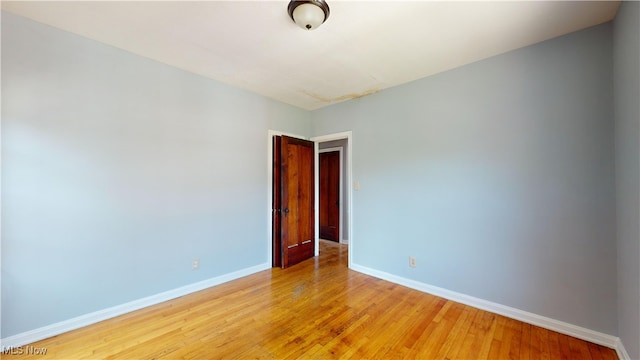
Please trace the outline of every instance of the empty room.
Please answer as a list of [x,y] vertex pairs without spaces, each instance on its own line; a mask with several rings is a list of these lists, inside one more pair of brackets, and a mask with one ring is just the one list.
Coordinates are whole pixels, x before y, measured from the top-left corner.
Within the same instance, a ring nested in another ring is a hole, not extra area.
[[377,359],[640,359],[640,1],[424,1],[248,1],[1,1],[0,355],[7,358],[94,359],[322,359],[326,358]]

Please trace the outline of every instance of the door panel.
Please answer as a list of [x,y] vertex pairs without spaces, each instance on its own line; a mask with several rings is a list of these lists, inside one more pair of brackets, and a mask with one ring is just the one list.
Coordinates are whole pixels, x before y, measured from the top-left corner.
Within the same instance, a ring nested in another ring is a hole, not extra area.
[[279,138],[280,144],[280,185],[281,193],[280,230],[281,266],[284,268],[314,256],[315,245],[314,238],[314,205],[314,142],[283,136]]
[[272,193],[272,245],[273,252],[272,257],[272,267],[282,267],[281,234],[281,193],[280,178],[281,156],[281,152],[280,148],[281,142],[279,136],[274,136],[272,140],[273,146],[273,175],[272,182],[273,186]]
[[339,241],[339,227],[340,185],[340,151],[332,151],[319,154],[319,186],[320,190],[319,219],[319,223],[320,237],[327,240]]

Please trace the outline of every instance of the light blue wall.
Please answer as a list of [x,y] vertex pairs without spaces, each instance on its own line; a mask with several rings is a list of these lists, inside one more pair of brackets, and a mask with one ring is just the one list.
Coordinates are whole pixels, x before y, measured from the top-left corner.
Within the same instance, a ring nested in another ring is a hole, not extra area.
[[[310,113],[10,14],[2,12],[2,338],[214,277],[268,262],[267,129],[306,135],[310,133]],[[201,270],[191,271],[191,259],[201,259]]]
[[640,3],[624,1],[621,6],[613,26],[614,94],[614,111],[615,117],[617,204],[618,264],[618,310],[619,336],[632,359],[640,359],[640,88]]
[[[605,24],[518,50],[371,95],[311,112],[313,136],[353,130],[353,181],[360,181],[360,189],[353,194],[353,263],[560,320],[608,334],[616,334],[616,266],[613,109],[611,25]],[[408,267],[409,255],[417,258],[417,268]]]

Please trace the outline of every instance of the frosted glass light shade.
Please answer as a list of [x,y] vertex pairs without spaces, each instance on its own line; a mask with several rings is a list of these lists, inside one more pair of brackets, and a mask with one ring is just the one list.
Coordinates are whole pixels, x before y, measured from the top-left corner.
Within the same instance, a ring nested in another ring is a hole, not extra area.
[[308,3],[297,6],[293,13],[293,17],[296,24],[300,27],[304,29],[310,30],[314,29],[319,26],[323,23],[325,18],[324,13],[318,6]]
[[305,1],[291,1],[289,5],[288,12],[295,23],[301,28],[307,30],[312,30],[324,23],[329,14],[329,8],[324,0],[310,0]]

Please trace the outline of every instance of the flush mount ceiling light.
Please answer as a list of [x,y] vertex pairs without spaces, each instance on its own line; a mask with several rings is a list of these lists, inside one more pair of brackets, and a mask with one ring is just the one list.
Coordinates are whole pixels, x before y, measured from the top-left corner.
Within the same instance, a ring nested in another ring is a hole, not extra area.
[[292,20],[301,28],[307,30],[312,30],[324,23],[329,16],[329,7],[324,0],[313,0],[299,1],[291,0],[288,6],[288,12]]

